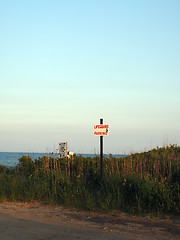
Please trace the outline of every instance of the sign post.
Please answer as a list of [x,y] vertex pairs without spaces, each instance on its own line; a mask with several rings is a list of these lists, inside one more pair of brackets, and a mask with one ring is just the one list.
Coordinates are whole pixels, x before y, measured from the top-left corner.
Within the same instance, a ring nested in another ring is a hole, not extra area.
[[103,177],[103,136],[107,136],[109,133],[109,125],[107,124],[103,124],[103,119],[100,119],[100,125],[94,125],[94,135],[96,136],[100,136],[100,163],[101,173],[101,177]]
[[[103,177],[103,136],[100,136],[100,155],[101,169],[101,177]],[[100,124],[103,124],[103,119],[100,119]]]

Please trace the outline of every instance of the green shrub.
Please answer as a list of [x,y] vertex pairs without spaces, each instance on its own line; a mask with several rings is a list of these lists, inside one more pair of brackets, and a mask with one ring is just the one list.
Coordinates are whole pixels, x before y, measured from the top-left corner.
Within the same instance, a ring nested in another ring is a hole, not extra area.
[[73,206],[89,210],[118,210],[127,211],[134,214],[142,214],[146,213],[161,214],[180,214],[180,190],[179,173],[180,147],[174,146],[170,146],[165,148],[158,148],[148,152],[137,154],[133,154],[125,158],[113,158],[112,156],[108,159],[104,159],[103,177],[100,173],[100,160],[96,156],[94,159],[75,156],[70,159],[57,159],[45,157],[37,159],[33,161],[29,156],[24,156],[20,158],[18,167],[11,169],[0,165],[0,202],[4,199],[11,201],[21,200],[19,201],[42,200],[54,204],[62,204],[66,206]]

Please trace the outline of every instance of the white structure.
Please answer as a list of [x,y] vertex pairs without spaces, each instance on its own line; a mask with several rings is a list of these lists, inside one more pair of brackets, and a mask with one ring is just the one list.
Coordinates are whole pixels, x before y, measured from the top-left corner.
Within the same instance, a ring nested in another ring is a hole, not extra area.
[[63,143],[59,143],[59,157],[62,158],[67,157],[67,142],[61,142]]
[[74,152],[68,152],[67,157],[70,158],[74,155]]
[[67,151],[67,142],[61,142],[63,143],[59,143],[59,158],[65,158],[65,157],[69,158],[74,155],[74,152],[71,152]]

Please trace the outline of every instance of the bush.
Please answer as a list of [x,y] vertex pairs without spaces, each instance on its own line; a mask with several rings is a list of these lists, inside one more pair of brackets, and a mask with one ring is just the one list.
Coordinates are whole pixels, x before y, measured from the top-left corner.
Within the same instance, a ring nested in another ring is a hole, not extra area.
[[99,162],[98,156],[93,159],[75,156],[70,159],[58,159],[44,157],[34,161],[28,156],[24,156],[20,158],[18,168],[11,169],[0,166],[0,201],[7,199],[11,201],[19,200],[24,201],[35,200],[40,199],[55,204],[62,204],[66,206],[74,206],[80,208],[91,210],[121,210],[136,214],[152,213],[157,214],[163,213],[174,214],[180,214],[180,192],[179,171],[180,147],[170,146],[170,147],[159,149],[154,149],[146,153],[134,154],[125,158],[117,158],[104,159],[104,165],[103,178],[100,173]]

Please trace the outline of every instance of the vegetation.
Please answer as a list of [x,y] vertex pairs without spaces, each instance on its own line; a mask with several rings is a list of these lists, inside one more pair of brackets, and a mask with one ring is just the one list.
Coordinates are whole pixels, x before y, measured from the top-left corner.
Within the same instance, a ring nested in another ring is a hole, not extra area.
[[92,158],[85,158],[81,156],[74,156],[69,159],[63,159],[43,157],[33,161],[29,156],[24,156],[19,159],[19,165],[15,168],[7,168],[4,166],[0,166],[0,201],[8,200],[9,201],[19,201],[42,200],[52,204],[62,204],[66,206],[72,206],[89,210],[120,210],[127,211],[134,214],[142,214],[151,213],[156,215],[161,214],[180,214],[180,147],[174,145],[161,148],[157,148],[145,153],[139,153],[133,154],[125,158],[115,158],[111,156],[107,159],[104,159],[103,178],[100,174],[100,162],[99,157]]

